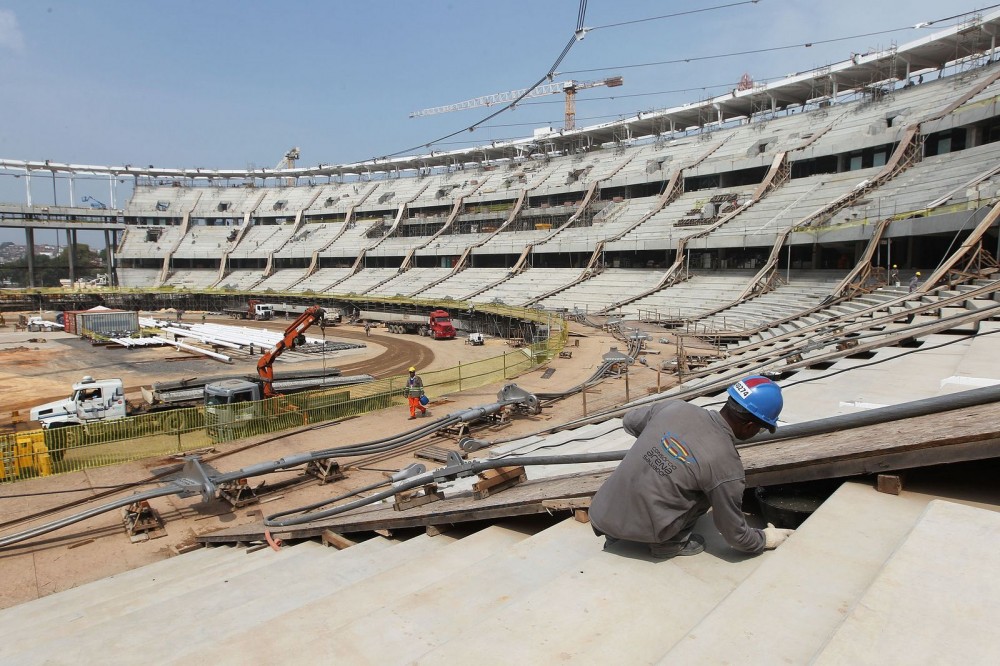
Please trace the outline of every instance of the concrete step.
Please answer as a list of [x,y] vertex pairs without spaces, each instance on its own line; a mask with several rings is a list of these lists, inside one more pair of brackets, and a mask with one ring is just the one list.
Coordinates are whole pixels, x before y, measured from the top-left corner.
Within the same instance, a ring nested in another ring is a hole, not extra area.
[[[13,659],[59,664],[72,654],[100,654],[106,664],[128,664],[144,661],[156,663],[168,658],[177,648],[177,642],[162,640],[165,628],[184,637],[184,643],[194,644],[200,641],[215,641],[240,627],[259,625],[284,611],[288,605],[299,605],[305,600],[332,593],[339,586],[369,575],[393,559],[389,552],[397,548],[418,557],[425,552],[430,537],[422,536],[396,545],[376,539],[342,551],[337,551],[311,543],[288,548],[288,557],[275,559],[270,565],[253,570],[245,570],[241,564],[235,564],[237,571],[210,583],[191,587],[185,593],[161,599],[158,595],[136,597],[134,605],[121,608],[117,603],[72,626],[36,646],[20,646]],[[131,626],[128,632],[121,632],[122,622]]]
[[[261,569],[275,565],[283,566],[308,554],[313,543],[297,549],[290,548],[277,552],[267,549],[247,555],[243,549],[228,547],[208,549],[217,552],[213,562],[206,565],[205,558],[192,558],[182,563],[186,556],[180,556],[170,575],[153,565],[136,570],[155,569],[138,576],[130,576],[128,581],[111,578],[88,585],[87,596],[67,596],[69,591],[52,596],[62,598],[64,603],[26,617],[8,618],[3,615],[5,631],[20,628],[23,632],[18,639],[0,644],[0,662],[12,655],[29,654],[47,644],[64,641],[71,644],[77,634],[126,613],[139,612],[150,606],[166,602],[232,577],[246,574],[253,575]],[[40,623],[52,628],[45,632],[23,631]],[[187,565],[179,568],[177,564]]]
[[258,628],[248,628],[214,644],[205,646],[192,653],[186,647],[174,654],[170,663],[189,664],[194,656],[212,663],[223,663],[234,654],[253,654],[257,663],[280,663],[299,658],[315,658],[321,661],[339,653],[329,635],[345,625],[432,585],[440,584],[460,575],[467,584],[475,585],[482,573],[476,571],[476,564],[493,556],[528,538],[531,533],[515,526],[505,527],[494,525],[464,538],[436,552],[433,558],[420,561],[409,560],[318,600],[304,604],[270,621],[264,633]]
[[864,592],[886,560],[908,533],[926,505],[928,498],[910,493],[895,496],[879,493],[867,485],[846,482],[780,547],[737,589],[686,635],[684,639],[665,655],[660,664],[694,663],[701,664],[739,663],[744,664],[805,663],[838,627],[846,611]]
[[1000,513],[941,500],[931,501],[917,524],[853,607],[842,624],[812,662],[818,665],[894,663],[901,664],[992,664],[1000,663],[1000,639],[995,628],[1000,614],[1000,551]]
[[406,664],[458,635],[471,637],[482,631],[484,638],[489,635],[480,622],[486,613],[496,612],[599,551],[602,543],[593,533],[589,525],[568,519],[469,567],[453,569],[448,579],[427,586],[413,593],[395,598],[383,608],[356,618],[348,624],[326,635],[327,644],[336,645],[339,662],[355,664]]
[[[655,662],[700,619],[743,582],[766,559],[739,554],[727,545],[708,515],[701,518],[695,530],[706,538],[706,551],[698,556],[659,560],[652,559],[644,547],[621,544],[602,551],[603,539],[593,538],[592,554],[573,566],[565,567],[549,581],[516,597],[511,603],[487,611],[478,621],[487,631],[457,635],[417,659],[418,664],[446,664],[467,663],[474,654],[476,664],[550,664],[555,663],[634,664]],[[615,621],[627,617],[627,624]],[[683,610],[677,607],[682,598]]]
[[170,558],[40,598],[12,607],[0,610],[0,643],[21,636],[38,621],[59,609],[100,597],[117,585],[124,591],[151,579],[168,579],[179,571],[188,571],[188,566],[208,567],[226,558],[227,548],[203,548],[184,555]]
[[[40,599],[1,612],[3,637],[9,632],[21,636],[17,642],[22,646],[30,644],[19,632],[41,620],[56,627],[71,627],[65,631],[74,631],[81,621],[90,624],[100,614],[99,606],[122,608],[144,603],[155,597],[172,597],[227,576],[246,571],[252,571],[301,554],[305,549],[297,551],[288,548],[278,553],[267,549],[247,555],[245,550],[225,546],[205,549],[156,563]],[[3,643],[0,647],[0,658],[4,653]]]

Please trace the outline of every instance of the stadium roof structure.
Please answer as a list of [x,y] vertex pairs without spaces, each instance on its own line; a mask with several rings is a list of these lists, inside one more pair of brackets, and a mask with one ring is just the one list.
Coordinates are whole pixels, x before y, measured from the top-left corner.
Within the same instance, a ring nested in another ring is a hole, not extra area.
[[[848,60],[804,72],[797,72],[768,84],[753,84],[724,95],[663,110],[638,112],[633,116],[610,122],[569,131],[536,132],[535,136],[449,151],[435,151],[422,155],[377,158],[357,163],[283,169],[222,169],[84,165],[53,162],[0,159],[0,171],[105,174],[114,177],[182,178],[195,180],[236,179],[256,180],[342,176],[354,174],[445,168],[468,163],[481,163],[527,156],[544,146],[544,152],[621,142],[691,131],[699,131],[767,113],[813,104],[836,103],[839,96],[863,94],[880,95],[899,81],[954,64],[970,63],[994,51],[1000,27],[1000,9],[985,13],[969,12],[957,24],[901,46],[854,55]],[[928,23],[914,27],[932,27]]]

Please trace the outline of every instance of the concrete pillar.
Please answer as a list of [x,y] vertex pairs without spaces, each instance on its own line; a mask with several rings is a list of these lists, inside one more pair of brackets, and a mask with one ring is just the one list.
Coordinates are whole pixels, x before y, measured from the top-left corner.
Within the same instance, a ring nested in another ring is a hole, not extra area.
[[71,287],[75,285],[75,252],[76,246],[75,239],[76,235],[74,230],[67,228],[66,233],[69,278]]
[[34,277],[34,240],[33,229],[29,227],[25,228],[26,238],[27,274],[27,287],[36,287]]
[[111,230],[105,229],[104,232],[104,236],[106,251],[106,269],[108,277],[108,286],[115,286],[116,283],[114,265],[114,248],[111,241],[112,235]]

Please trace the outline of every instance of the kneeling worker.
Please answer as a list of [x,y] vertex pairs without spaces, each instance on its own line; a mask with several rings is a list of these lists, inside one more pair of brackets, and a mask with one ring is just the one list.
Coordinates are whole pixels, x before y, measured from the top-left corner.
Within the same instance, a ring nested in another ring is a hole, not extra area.
[[728,388],[729,399],[718,413],[681,401],[665,401],[631,410],[623,419],[624,430],[638,438],[620,464],[596,493],[590,506],[590,519],[595,532],[606,537],[605,547],[621,540],[647,544],[653,557],[664,558],[696,554],[704,550],[704,538],[691,532],[697,520],[711,508],[715,524],[729,545],[741,551],[754,554],[779,546],[793,531],[770,526],[763,530],[749,527],[741,509],[746,475],[734,443],[752,438],[764,427],[774,433],[783,404],[780,387],[765,377],[752,375]]

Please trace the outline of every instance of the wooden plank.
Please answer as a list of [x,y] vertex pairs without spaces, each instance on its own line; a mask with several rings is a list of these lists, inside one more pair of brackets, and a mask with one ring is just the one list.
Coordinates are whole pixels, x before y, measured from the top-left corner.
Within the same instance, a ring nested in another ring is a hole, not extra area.
[[327,529],[322,532],[322,540],[325,545],[336,548],[338,550],[343,550],[356,544],[356,542],[330,530]]

